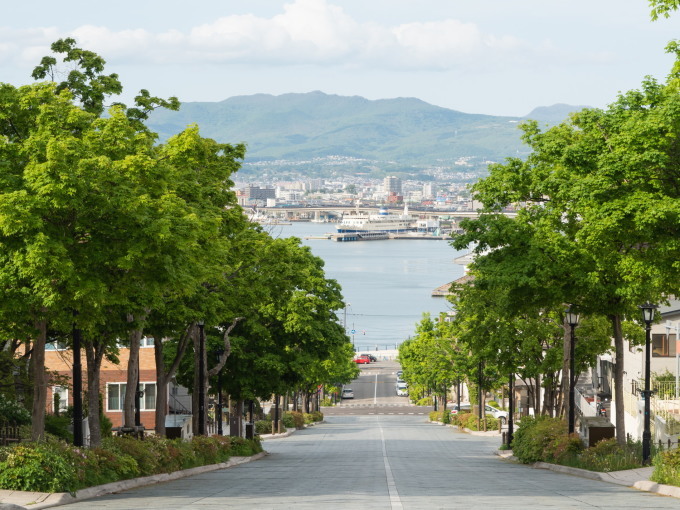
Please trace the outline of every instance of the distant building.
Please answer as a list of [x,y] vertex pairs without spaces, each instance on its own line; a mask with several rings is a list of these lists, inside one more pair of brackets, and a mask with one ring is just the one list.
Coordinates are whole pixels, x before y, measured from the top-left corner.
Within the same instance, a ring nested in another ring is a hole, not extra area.
[[400,178],[393,176],[389,176],[384,178],[384,188],[385,194],[389,196],[392,192],[397,195],[402,195],[402,182]]
[[390,192],[387,197],[387,203],[392,204],[399,204],[403,203],[403,196],[394,192]]
[[267,187],[261,188],[255,185],[250,185],[243,190],[244,197],[248,200],[265,200],[269,198],[276,198],[276,192],[275,188],[271,187]]

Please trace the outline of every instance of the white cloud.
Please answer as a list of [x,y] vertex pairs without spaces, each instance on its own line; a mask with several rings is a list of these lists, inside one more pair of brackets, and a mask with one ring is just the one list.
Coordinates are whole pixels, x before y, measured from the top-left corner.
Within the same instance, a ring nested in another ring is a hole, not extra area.
[[356,67],[395,69],[450,70],[462,65],[484,61],[486,65],[499,65],[523,54],[546,57],[544,48],[530,48],[529,44],[511,35],[484,33],[478,25],[453,19],[421,23],[411,23],[392,26],[358,22],[330,0],[295,0],[284,5],[282,13],[266,18],[250,14],[226,16],[183,32],[175,29],[157,33],[142,29],[134,29],[115,31],[103,26],[85,25],[60,34],[53,28],[18,31],[0,30],[0,61],[17,54],[33,63],[43,55],[50,43],[59,37],[73,36],[81,46],[101,53],[109,62],[177,63],[246,63],[252,65],[342,65]]

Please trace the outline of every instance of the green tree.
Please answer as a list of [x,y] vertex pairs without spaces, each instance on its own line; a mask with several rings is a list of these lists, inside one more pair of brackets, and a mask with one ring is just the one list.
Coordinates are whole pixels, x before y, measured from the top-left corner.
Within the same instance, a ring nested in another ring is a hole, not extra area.
[[[678,291],[678,210],[677,119],[678,98],[671,86],[662,86],[648,78],[641,89],[623,94],[606,110],[587,109],[574,115],[570,120],[543,133],[532,121],[523,126],[525,140],[533,150],[527,160],[508,159],[507,163],[490,166],[490,176],[476,184],[473,189],[486,208],[481,218],[464,224],[465,233],[453,242],[458,249],[474,242],[478,259],[475,263],[475,286],[491,292],[508,289],[509,304],[518,311],[558,310],[566,303],[575,303],[584,315],[609,317],[617,357],[615,382],[617,406],[617,439],[625,441],[623,413],[623,334],[626,316],[637,316],[637,304],[647,300],[658,301]],[[507,218],[499,213],[505,207],[519,204],[521,208],[515,218]]]

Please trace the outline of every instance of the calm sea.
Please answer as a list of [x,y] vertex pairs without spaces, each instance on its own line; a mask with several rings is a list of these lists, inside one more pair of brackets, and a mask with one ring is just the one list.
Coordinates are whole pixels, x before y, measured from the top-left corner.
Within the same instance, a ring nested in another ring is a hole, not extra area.
[[[414,334],[415,328],[425,311],[434,316],[451,308],[448,301],[441,297],[435,298],[431,296],[432,290],[463,276],[463,266],[453,263],[454,258],[464,254],[453,249],[445,240],[389,240],[340,243],[325,239],[305,239],[306,236],[313,236],[335,231],[335,225],[306,222],[296,222],[291,225],[280,225],[267,227],[273,236],[287,237],[294,236],[302,239],[303,244],[310,246],[314,254],[324,260],[327,277],[337,280],[341,286],[343,295],[347,303],[346,324],[349,336],[353,338],[357,350],[392,348]],[[339,320],[344,321],[344,309],[338,312]]]

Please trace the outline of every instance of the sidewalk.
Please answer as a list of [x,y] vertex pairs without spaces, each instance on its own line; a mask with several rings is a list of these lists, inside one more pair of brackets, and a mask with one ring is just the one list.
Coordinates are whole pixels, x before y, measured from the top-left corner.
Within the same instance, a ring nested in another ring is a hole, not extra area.
[[[680,498],[680,487],[659,484],[649,480],[653,471],[653,467],[648,467],[628,470],[609,472],[597,472],[576,468],[542,462],[537,462],[532,465],[533,468],[550,470],[559,473],[566,474],[634,488],[644,491]],[[517,461],[510,450],[499,450],[495,453],[504,459]]]
[[[185,470],[120,481],[84,489],[76,492],[75,496],[68,493],[46,493],[0,490],[0,510],[37,510],[76,502],[91,498],[144,486],[178,479],[216,470],[228,468],[260,459],[269,454],[265,451],[250,457],[234,457],[225,463],[197,467]],[[265,434],[259,436],[262,441],[287,437],[294,433],[297,429],[286,429],[286,431],[278,434]]]

